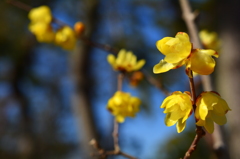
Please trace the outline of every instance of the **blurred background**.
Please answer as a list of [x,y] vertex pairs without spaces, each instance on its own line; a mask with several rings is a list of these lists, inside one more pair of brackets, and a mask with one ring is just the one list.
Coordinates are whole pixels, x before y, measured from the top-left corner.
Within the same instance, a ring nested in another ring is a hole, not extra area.
[[[112,70],[106,59],[108,53],[104,50],[88,45],[83,41],[78,41],[78,47],[72,52],[64,50],[57,46],[50,44],[38,43],[33,35],[28,30],[28,12],[1,0],[0,5],[0,135],[0,159],[90,159],[89,153],[94,152],[88,142],[93,138],[97,139],[102,148],[109,150],[113,149],[112,131],[113,127],[113,117],[106,109],[107,100],[117,91],[117,73]],[[47,5],[51,8],[53,16],[71,26],[78,21],[82,21],[86,26],[85,36],[95,42],[109,45],[117,49],[125,48],[134,52],[139,59],[145,59],[146,63],[143,69],[150,76],[158,81],[162,87],[170,92],[177,91],[189,91],[188,79],[183,68],[156,75],[152,74],[152,67],[164,57],[157,49],[155,45],[156,41],[166,36],[173,37],[179,31],[188,32],[183,20],[179,2],[175,0],[115,0],[111,1],[105,0],[34,0],[19,0],[32,7]],[[199,13],[196,20],[199,30],[205,29],[217,32],[222,43],[216,70],[211,76],[214,90],[219,92],[233,110],[228,113],[228,123],[222,127],[226,145],[232,159],[236,159],[240,156],[239,145],[240,119],[239,115],[240,73],[239,69],[240,61],[239,51],[240,31],[240,1],[234,0],[189,0],[193,10]],[[123,91],[128,92],[142,100],[141,110],[135,118],[127,118],[124,123],[120,124],[119,137],[122,151],[141,159],[172,159],[183,157],[194,137],[194,119],[188,120],[186,130],[178,134],[175,126],[167,127],[164,124],[165,115],[159,107],[166,96],[162,90],[151,84],[148,80],[144,79],[136,86],[130,85],[127,78],[123,84]],[[212,149],[213,145],[212,137],[209,135],[202,140],[192,158],[197,159],[217,159]],[[199,92],[203,89],[197,76],[196,81]],[[124,159],[120,156],[110,156],[109,159]]]

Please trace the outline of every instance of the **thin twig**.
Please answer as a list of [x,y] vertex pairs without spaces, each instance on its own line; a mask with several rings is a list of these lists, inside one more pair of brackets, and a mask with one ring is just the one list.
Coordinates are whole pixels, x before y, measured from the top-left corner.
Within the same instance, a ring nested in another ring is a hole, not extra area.
[[[198,143],[201,138],[205,135],[205,131],[203,130],[201,126],[196,126],[196,135],[192,143],[189,148],[185,154],[184,159],[188,159],[191,155],[196,149]],[[194,81],[192,77],[192,71],[190,71],[191,77],[189,77],[189,82],[190,86],[191,94],[193,105],[193,111],[195,114],[196,106],[196,93],[194,83]],[[197,123],[197,119],[195,117],[195,119]]]
[[164,88],[162,84],[147,72],[148,71],[142,70],[143,73],[147,81],[151,84],[155,86],[159,89],[167,96],[171,94],[168,90]]
[[118,127],[119,129],[119,125],[117,121],[115,119],[114,122],[114,129],[112,134],[114,142],[114,149],[115,153],[119,154],[118,153],[120,152],[119,142],[118,129],[119,131]]

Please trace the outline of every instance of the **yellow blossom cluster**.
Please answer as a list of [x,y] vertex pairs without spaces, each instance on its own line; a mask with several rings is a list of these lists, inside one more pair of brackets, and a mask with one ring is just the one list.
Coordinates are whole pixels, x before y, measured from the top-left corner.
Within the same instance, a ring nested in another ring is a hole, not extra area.
[[209,49],[205,50],[201,49],[193,49],[187,33],[182,32],[178,32],[175,38],[171,37],[166,37],[158,41],[157,41],[156,45],[158,49],[161,53],[165,55],[164,59],[160,60],[160,62],[154,66],[153,71],[155,73],[161,73],[166,72],[172,69],[175,69],[185,64],[186,66],[186,71],[188,74],[189,70],[191,70],[199,74],[203,75],[207,75],[211,74],[214,70],[215,64],[215,60],[211,56],[218,57],[218,53],[216,51]]
[[84,27],[83,23],[79,22],[78,21],[75,25],[75,29],[74,30],[70,27],[66,25],[65,25],[61,27],[55,31],[52,27],[51,23],[53,22],[53,19],[50,8],[47,6],[42,6],[35,8],[31,9],[28,15],[28,16],[30,20],[29,29],[36,37],[36,38],[39,42],[54,43],[59,46],[63,48],[63,49],[70,50],[74,49],[75,45],[76,45],[77,37],[78,36],[83,32]]
[[118,54],[116,59],[115,55],[109,54],[107,57],[108,62],[110,63],[114,70],[118,71],[127,72],[131,72],[136,71],[142,68],[145,63],[145,61],[144,59],[137,61],[137,57],[130,51],[126,51],[125,49],[121,49]]
[[140,103],[141,105],[141,101],[140,99],[136,97],[132,97],[129,93],[126,93],[121,91],[117,91],[114,95],[113,97],[108,100],[107,108],[115,117],[117,122],[121,123],[124,122],[125,118],[128,117],[135,117],[136,113],[139,111]]
[[[225,114],[230,110],[231,110],[228,106],[225,100],[220,97],[217,93],[213,92],[203,92],[198,96],[196,104],[196,108],[195,117],[197,121],[196,125],[201,126],[203,126],[209,133],[213,133],[214,129],[214,125],[213,122],[214,122],[220,125],[224,125],[227,121]],[[191,98],[188,92],[181,93],[180,91],[175,91],[177,92],[174,92],[164,100],[160,108],[164,108],[164,113],[166,113],[165,122],[166,126],[171,126],[177,123],[177,131],[178,133],[182,132],[185,128],[186,126],[186,122],[187,118],[191,115],[192,107],[192,103]]]

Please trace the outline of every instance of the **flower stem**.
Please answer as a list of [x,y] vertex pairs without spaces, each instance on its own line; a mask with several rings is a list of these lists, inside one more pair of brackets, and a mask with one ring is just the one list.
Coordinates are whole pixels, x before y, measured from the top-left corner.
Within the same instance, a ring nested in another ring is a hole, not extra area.
[[[189,148],[185,154],[184,159],[188,159],[191,155],[196,149],[198,143],[200,139],[201,138],[205,135],[205,131],[203,130],[201,126],[196,126],[196,135],[192,143]],[[195,114],[196,108],[196,92],[194,84],[193,75],[191,74],[193,74],[191,70],[190,71],[190,76],[192,77],[189,77],[189,81],[191,94],[193,105],[193,111]],[[197,122],[197,120],[195,117],[195,121]]]

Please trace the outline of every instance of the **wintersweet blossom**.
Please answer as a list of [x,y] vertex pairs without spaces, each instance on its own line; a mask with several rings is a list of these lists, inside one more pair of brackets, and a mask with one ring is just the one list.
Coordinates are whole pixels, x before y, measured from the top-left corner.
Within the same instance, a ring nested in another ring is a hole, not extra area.
[[158,41],[157,41],[156,45],[160,52],[165,55],[164,59],[160,60],[160,62],[153,67],[153,72],[157,74],[157,73],[161,73],[166,72],[172,69],[175,69],[185,64],[186,64],[186,71],[188,74],[189,70],[191,70],[199,74],[203,75],[207,75],[211,74],[214,70],[215,66],[215,60],[211,56],[218,57],[218,53],[216,51],[208,49],[209,50],[197,49],[192,49],[192,44],[190,43],[188,34],[182,32],[178,32],[175,38],[170,37],[166,37]]
[[69,27],[69,26],[65,26],[61,28],[56,32],[55,41],[56,44],[67,50],[71,50],[75,48],[76,43],[77,39],[76,38],[75,33],[72,28]]
[[184,60],[189,56],[191,52],[192,46],[191,42],[190,42],[188,34],[187,34],[183,32],[178,32],[175,37],[176,38],[170,37],[166,37],[156,42],[156,45],[159,51],[164,55],[165,55],[165,58],[159,62],[159,63],[154,66],[153,71],[155,73],[161,73],[169,71],[171,69],[177,68],[183,65],[185,62]]
[[47,6],[42,6],[35,8],[31,9],[28,15],[28,16],[31,21],[31,23],[35,23],[42,22],[48,24],[50,24],[52,20],[52,17],[50,8]]
[[213,133],[214,129],[214,122],[220,125],[224,125],[227,121],[225,114],[230,110],[231,110],[225,100],[220,97],[220,95],[215,92],[202,92],[198,97],[196,103],[196,109],[195,116],[198,121],[197,121],[196,125],[200,126],[204,126],[204,127],[209,133]]
[[139,109],[141,102],[141,100],[140,99],[136,97],[132,97],[129,93],[121,92],[122,91],[117,91],[114,95],[113,97],[108,100],[107,108],[115,117],[117,121],[117,122],[121,123],[124,122],[125,118],[128,117],[135,117],[136,113],[140,110]]
[[186,125],[186,121],[191,114],[192,110],[192,104],[191,97],[189,92],[185,92],[183,93],[179,91],[175,91],[171,95],[164,99],[163,104],[162,102],[161,108],[164,108],[164,113],[166,113],[165,122],[166,126],[172,126],[177,123],[176,128],[177,126],[177,132],[179,133],[183,131],[185,129]]
[[28,16],[31,21],[28,28],[36,37],[39,42],[49,42],[47,43],[53,42],[54,38],[55,38],[55,34],[53,30],[51,25],[52,17],[50,8],[46,6],[42,6],[35,8],[31,9],[28,15]]
[[214,70],[215,66],[215,60],[211,57],[213,56],[217,58],[219,57],[218,53],[216,51],[208,49],[209,50],[199,49],[194,49],[191,54],[189,58],[186,62],[186,66],[187,70],[190,69],[196,73],[203,75],[207,75],[211,74]]
[[114,55],[110,54],[108,55],[107,59],[109,63],[110,63],[114,70],[119,71],[129,72],[136,71],[142,68],[145,63],[145,61],[144,59],[137,61],[137,57],[130,51],[126,51],[125,49],[121,49],[118,54],[117,59]]
[[33,23],[29,25],[29,30],[35,35],[37,40],[40,42],[45,42],[49,43],[53,42],[55,38],[55,34],[51,26],[51,25],[46,24],[46,23],[39,22],[37,23]]
[[210,32],[206,30],[202,30],[199,32],[199,36],[202,43],[206,49],[212,49],[219,50],[221,42],[216,32]]

